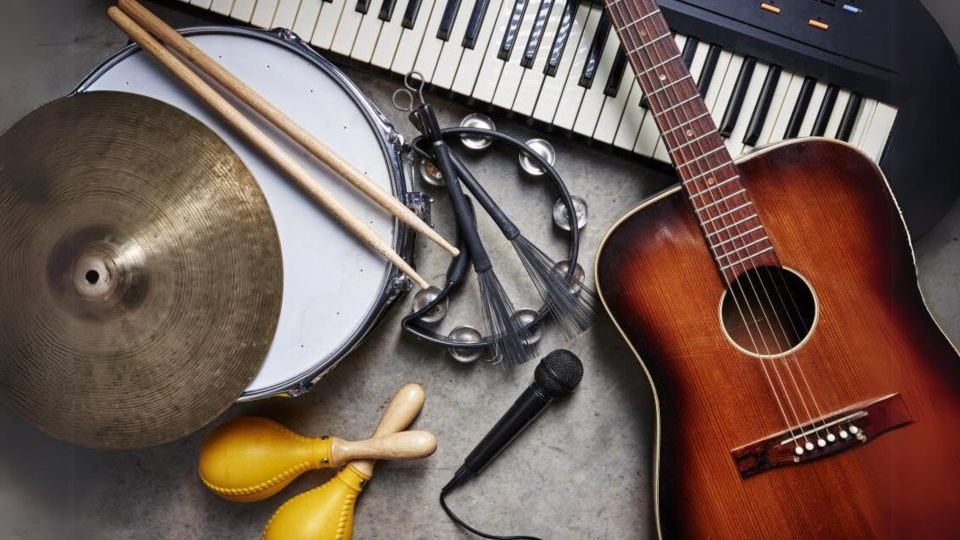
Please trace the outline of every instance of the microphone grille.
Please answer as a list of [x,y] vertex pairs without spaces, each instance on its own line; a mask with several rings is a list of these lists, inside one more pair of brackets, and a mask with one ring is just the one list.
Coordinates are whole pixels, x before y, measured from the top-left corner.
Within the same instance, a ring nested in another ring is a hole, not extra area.
[[564,396],[572,393],[581,381],[584,373],[581,361],[574,353],[563,349],[558,349],[548,354],[535,369],[535,380],[550,396],[555,398]]

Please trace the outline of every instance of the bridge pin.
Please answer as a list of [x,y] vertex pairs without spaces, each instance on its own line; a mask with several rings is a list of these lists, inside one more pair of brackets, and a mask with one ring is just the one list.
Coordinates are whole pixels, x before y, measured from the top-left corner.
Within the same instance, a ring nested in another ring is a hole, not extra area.
[[830,433],[828,433],[827,437],[827,441],[831,443],[835,442],[836,441],[836,437],[834,434]]
[[859,433],[861,431],[860,430],[857,426],[853,425],[852,424],[849,428],[850,433],[851,433],[855,435]]
[[795,449],[795,452],[797,456],[801,456],[804,452],[804,450],[801,446],[797,446]]
[[817,444],[820,448],[824,448],[827,444],[826,440],[825,440],[822,438],[821,438],[817,440]]
[[809,451],[813,451],[815,447],[813,443],[809,442],[806,442],[805,445],[806,450]]
[[849,435],[846,430],[841,430],[839,433],[841,438],[844,439],[848,438]]

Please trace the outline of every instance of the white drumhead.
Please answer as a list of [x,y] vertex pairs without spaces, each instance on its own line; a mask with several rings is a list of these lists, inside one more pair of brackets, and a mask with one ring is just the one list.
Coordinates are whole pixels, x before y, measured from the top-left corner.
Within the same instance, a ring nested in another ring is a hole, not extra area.
[[[264,365],[244,396],[267,395],[284,391],[317,370],[317,366],[331,363],[347,352],[382,305],[386,280],[390,269],[386,262],[357,240],[323,209],[303,194],[271,164],[249,146],[150,56],[138,50],[95,72],[81,91],[116,90],[146,95],[179,107],[214,129],[239,154],[261,186],[271,208],[280,237],[283,256],[283,304],[275,338]],[[384,191],[393,192],[395,183],[382,133],[376,130],[350,90],[300,52],[271,37],[256,37],[248,32],[226,31],[191,35],[191,41],[374,180]],[[290,154],[298,156],[312,174],[391,245],[395,244],[395,220],[307,153],[251,112],[249,116]]]

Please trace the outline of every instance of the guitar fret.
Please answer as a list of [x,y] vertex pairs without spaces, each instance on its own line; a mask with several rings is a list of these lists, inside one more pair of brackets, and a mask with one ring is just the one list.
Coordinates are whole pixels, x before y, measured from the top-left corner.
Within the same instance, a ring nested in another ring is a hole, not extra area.
[[702,222],[703,226],[718,219],[720,219],[737,211],[741,210],[746,207],[752,205],[752,202],[749,201],[733,209],[727,211],[707,220]]
[[[651,17],[661,12],[659,9],[655,9],[655,10],[651,12],[624,26],[623,26],[622,30],[625,30],[633,26],[642,22],[650,17]],[[617,2],[614,2],[609,5],[612,6]]]
[[713,132],[708,132],[693,139],[677,147],[672,150],[673,152],[681,150],[686,147],[699,141],[713,134]]
[[726,265],[721,267],[721,271],[724,271],[735,266],[743,263],[748,260],[752,259],[762,254],[773,250],[772,245],[762,250],[754,253],[735,262]]
[[740,190],[728,195],[723,197],[704,206],[696,209],[697,212],[705,210],[711,207],[721,203],[731,198],[741,194],[745,193],[746,189],[740,189]]
[[732,177],[716,184],[706,189],[694,194],[689,197],[692,201],[693,197],[702,196],[721,186],[736,180],[740,178],[739,174]]
[[765,235],[763,238],[756,240],[738,248],[726,253],[716,256],[719,258],[724,258],[755,245],[768,239]]
[[716,171],[724,167],[732,165],[732,163],[728,161],[718,166],[700,174],[685,181],[684,180],[684,184],[687,184],[691,182],[695,181]]
[[675,81],[674,81],[669,84],[662,87],[650,93],[647,97],[652,96],[671,87],[688,79],[692,79],[692,76],[689,74]]
[[[677,168],[684,167],[689,165],[699,160],[707,157],[722,150],[725,150],[725,146],[721,144],[720,146],[710,151],[700,155],[684,163],[677,166]],[[673,150],[676,151],[677,149]]]
[[689,102],[694,100],[701,99],[701,97],[698,93],[668,108],[664,109],[658,113],[653,114],[658,117],[664,114],[680,107]]
[[671,37],[672,35],[670,32],[658,37],[635,48],[627,52],[626,54],[632,54],[645,48],[667,37]]
[[[742,237],[746,236],[764,228],[762,225],[759,225],[745,232],[736,235],[715,245],[711,244],[710,247],[714,250],[727,243],[732,242]],[[766,238],[766,236],[763,237]]]
[[665,65],[682,57],[682,54],[678,54],[660,63],[655,65],[639,74],[641,76],[648,74],[649,72],[657,69]]
[[666,131],[661,135],[665,135],[692,123],[696,121],[704,118],[710,116],[711,113],[708,111],[675,127]]
[[717,230],[712,233],[710,233],[706,236],[712,236],[731,228],[738,226],[750,220],[759,217],[755,214],[753,214],[732,224]]

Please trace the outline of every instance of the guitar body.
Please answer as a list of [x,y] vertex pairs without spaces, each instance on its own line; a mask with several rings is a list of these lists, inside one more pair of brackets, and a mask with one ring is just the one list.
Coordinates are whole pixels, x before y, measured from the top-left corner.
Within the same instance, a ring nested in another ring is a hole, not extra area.
[[610,231],[599,252],[596,269],[598,288],[608,312],[641,361],[654,388],[658,414],[654,493],[658,527],[661,538],[724,539],[919,539],[960,538],[960,358],[928,312],[919,289],[909,237],[885,179],[869,159],[852,147],[824,139],[809,139],[773,146],[738,163],[741,176],[782,264],[807,280],[816,297],[817,321],[809,336],[794,353],[822,414],[898,393],[912,421],[844,450],[809,461],[772,468],[745,479],[730,452],[787,429],[759,359],[735,348],[720,322],[719,305],[725,289],[685,193],[677,187],[636,209]]

